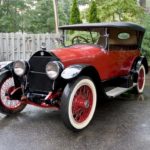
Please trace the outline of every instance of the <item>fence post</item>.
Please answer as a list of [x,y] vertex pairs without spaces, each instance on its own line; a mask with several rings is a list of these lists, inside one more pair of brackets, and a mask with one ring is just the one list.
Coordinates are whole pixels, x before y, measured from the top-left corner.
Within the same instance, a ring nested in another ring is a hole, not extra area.
[[31,43],[32,41],[31,46],[31,52],[32,50],[31,54],[32,54],[36,51],[35,46],[35,38],[34,34],[31,34]]
[[10,36],[11,42],[11,49],[10,49],[12,56],[12,60],[14,60],[14,52],[15,52],[14,48],[15,48],[14,44],[15,38],[14,33],[12,33],[10,34],[11,38]]
[[[10,39],[9,39],[9,34],[8,33],[3,34],[3,41],[5,41],[5,46],[4,46],[4,49],[3,52],[4,52],[4,56],[5,58],[4,58],[5,60],[10,60],[11,59],[11,50],[9,49],[10,42],[9,42]],[[5,54],[7,54],[5,55]],[[5,56],[6,56],[6,57]]]
[[20,42],[21,40],[20,39],[20,35],[21,34],[17,33],[16,34],[17,41],[16,39],[17,42],[16,47],[17,54],[17,58],[18,60],[21,59],[21,49],[19,48],[21,48],[20,44],[21,46]]
[[40,49],[41,43],[44,42],[46,43],[47,50],[49,50],[54,48],[57,46],[56,41],[55,39],[58,38],[58,35],[54,34],[50,33],[52,34],[47,33],[45,34],[29,34],[23,33],[17,32],[19,33],[0,33],[0,61],[9,61],[19,59],[17,60],[21,59],[25,60],[29,58],[35,51],[39,51]]
[[40,50],[40,34],[37,34],[37,47],[36,51]]
[[23,48],[23,59],[24,61],[26,57],[25,56],[26,46],[26,42],[25,44],[26,40],[26,36],[24,32],[22,35],[22,42],[23,46],[22,44]]
[[3,56],[2,58],[3,54],[3,52],[2,48],[3,50],[2,39],[2,33],[0,33],[0,60],[2,60]]

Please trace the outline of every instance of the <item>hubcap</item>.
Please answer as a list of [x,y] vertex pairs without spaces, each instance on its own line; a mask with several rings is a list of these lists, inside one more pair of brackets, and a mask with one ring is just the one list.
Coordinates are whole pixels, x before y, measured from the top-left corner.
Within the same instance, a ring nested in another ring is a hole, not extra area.
[[21,102],[18,100],[11,100],[10,97],[11,92],[15,89],[14,84],[13,78],[11,78],[13,77],[9,78],[3,82],[2,86],[1,84],[0,95],[0,99],[4,107],[6,107],[8,109],[15,109],[21,105]]
[[144,77],[144,71],[142,67],[139,71],[138,80],[138,88],[141,89],[143,88],[144,80],[145,80]]
[[75,95],[73,100],[72,109],[73,117],[76,122],[80,123],[86,120],[89,115],[90,112],[93,104],[93,95],[91,90],[89,86],[85,85],[83,86],[81,86],[77,91]]

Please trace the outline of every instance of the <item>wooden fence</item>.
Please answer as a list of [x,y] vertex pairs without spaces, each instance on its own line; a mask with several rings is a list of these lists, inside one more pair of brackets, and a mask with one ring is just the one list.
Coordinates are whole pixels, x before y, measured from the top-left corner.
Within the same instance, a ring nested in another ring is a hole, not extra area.
[[0,33],[0,61],[21,60],[20,59],[26,60],[35,52],[41,49],[42,48],[40,48],[43,42],[45,42],[47,50],[50,50],[55,48],[59,46],[60,43],[58,42],[59,36],[60,35],[52,34],[36,34],[18,33]]

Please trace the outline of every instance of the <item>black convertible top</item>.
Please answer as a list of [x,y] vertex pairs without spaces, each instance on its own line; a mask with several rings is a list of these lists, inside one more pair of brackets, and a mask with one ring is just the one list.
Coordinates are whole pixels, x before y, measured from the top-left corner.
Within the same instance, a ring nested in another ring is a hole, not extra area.
[[80,30],[84,29],[82,30],[86,29],[85,30],[93,28],[112,28],[110,27],[115,28],[126,28],[134,30],[143,32],[143,33],[145,32],[145,28],[137,24],[128,22],[110,22],[108,23],[97,23],[81,24],[76,24],[72,25],[60,26],[59,29],[66,30]]

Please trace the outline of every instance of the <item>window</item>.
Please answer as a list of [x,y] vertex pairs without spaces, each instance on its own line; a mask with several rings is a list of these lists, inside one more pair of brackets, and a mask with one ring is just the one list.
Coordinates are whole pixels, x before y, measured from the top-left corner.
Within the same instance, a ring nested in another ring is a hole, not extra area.
[[122,40],[126,40],[130,38],[130,34],[128,33],[119,33],[118,36],[119,39]]

